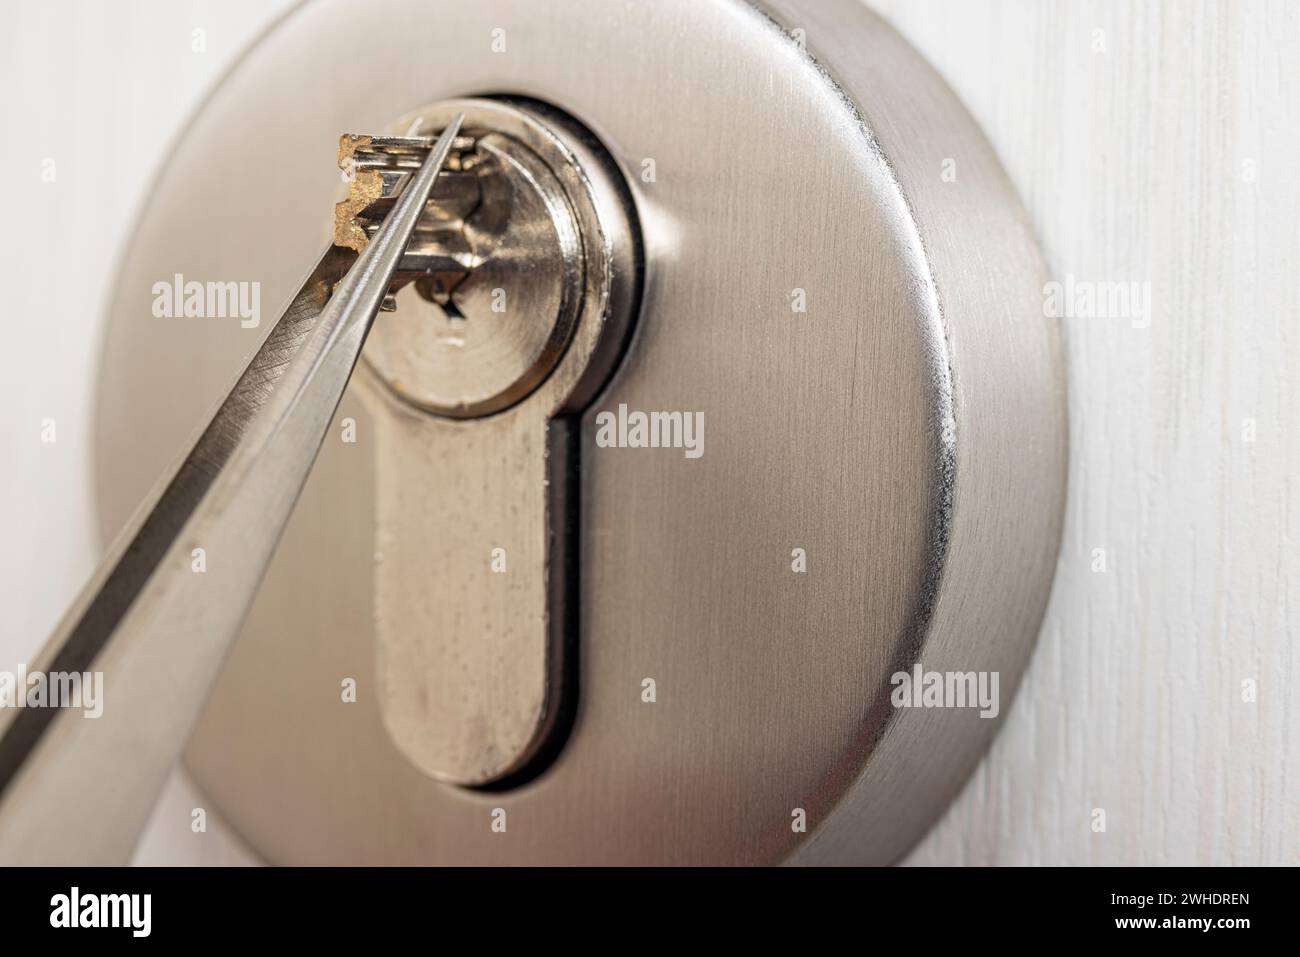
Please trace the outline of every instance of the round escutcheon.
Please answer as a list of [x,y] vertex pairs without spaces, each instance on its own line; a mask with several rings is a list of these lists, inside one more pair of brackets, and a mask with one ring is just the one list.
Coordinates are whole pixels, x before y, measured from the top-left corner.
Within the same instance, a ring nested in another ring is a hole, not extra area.
[[[1039,255],[1015,193],[977,126],[931,67],[857,0],[659,0],[596,15],[587,1],[310,0],[277,24],[226,76],[178,143],[136,231],[111,308],[100,389],[99,495],[106,534],[117,528],[267,332],[230,323],[158,324],[149,314],[151,284],[167,277],[258,281],[268,313],[291,292],[327,242],[340,181],[330,165],[340,133],[386,131],[395,118],[462,97],[530,103],[568,119],[564,163],[502,141],[496,160],[507,179],[538,158],[518,209],[563,195],[583,251],[556,238],[530,312],[512,316],[454,389],[455,365],[418,345],[469,321],[509,275],[447,312],[383,314],[237,646],[191,743],[186,764],[214,804],[265,859],[279,863],[884,863],[899,859],[949,804],[1009,711],[1048,597],[1059,542],[1065,478],[1064,376],[1054,328],[1043,314]],[[556,288],[568,267],[580,274],[569,332]],[[378,43],[357,43],[359,20],[396,26]]]

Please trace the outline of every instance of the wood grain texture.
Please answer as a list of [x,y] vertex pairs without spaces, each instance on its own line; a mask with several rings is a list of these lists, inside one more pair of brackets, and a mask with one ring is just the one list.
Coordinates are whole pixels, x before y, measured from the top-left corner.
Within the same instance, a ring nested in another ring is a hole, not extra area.
[[[1300,701],[1291,683],[1300,675],[1294,616],[1300,601],[1297,428],[1300,417],[1296,264],[1300,207],[1295,104],[1300,102],[1300,7],[1284,3],[972,2],[876,0],[871,3],[938,67],[984,127],[1029,208],[1053,279],[1128,280],[1151,283],[1151,323],[1144,329],[1125,319],[1063,319],[1070,384],[1072,463],[1066,533],[1052,601],[1036,653],[1008,722],[965,792],[908,860],[916,864],[1294,864],[1300,861]],[[1091,831],[1093,808],[1106,809],[1106,833]],[[1242,702],[1245,679],[1258,683],[1258,701]],[[1092,571],[1097,548],[1105,549],[1106,572]]]

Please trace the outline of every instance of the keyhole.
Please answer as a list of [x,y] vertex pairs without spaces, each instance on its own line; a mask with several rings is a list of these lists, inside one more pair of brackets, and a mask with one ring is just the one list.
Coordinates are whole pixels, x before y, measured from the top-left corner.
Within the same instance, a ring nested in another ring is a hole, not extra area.
[[446,277],[439,275],[423,276],[416,280],[414,284],[417,292],[422,298],[439,306],[448,320],[463,320],[467,318],[454,302],[452,293],[457,285],[465,278],[463,274],[455,277],[454,281],[449,283]]

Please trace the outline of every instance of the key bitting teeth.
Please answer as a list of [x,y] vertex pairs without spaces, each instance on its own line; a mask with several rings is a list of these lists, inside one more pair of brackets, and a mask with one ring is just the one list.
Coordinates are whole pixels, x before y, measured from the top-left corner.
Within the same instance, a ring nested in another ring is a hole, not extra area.
[[[455,138],[450,155],[432,190],[424,213],[399,266],[384,307],[387,311],[396,307],[392,292],[413,281],[422,295],[446,308],[452,292],[476,264],[476,257],[464,231],[465,221],[483,201],[476,166],[481,162],[473,136],[461,135]],[[361,251],[377,230],[435,142],[436,137],[405,137],[381,135],[345,134],[340,139],[338,164],[350,186],[348,197],[336,205],[334,244]]]

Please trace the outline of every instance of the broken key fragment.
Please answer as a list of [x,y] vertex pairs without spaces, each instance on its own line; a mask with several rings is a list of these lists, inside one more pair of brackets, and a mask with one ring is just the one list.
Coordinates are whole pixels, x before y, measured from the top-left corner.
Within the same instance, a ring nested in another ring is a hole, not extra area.
[[[385,312],[396,309],[396,292],[412,281],[422,296],[452,310],[451,295],[477,262],[464,228],[466,221],[482,203],[482,191],[474,169],[481,161],[474,136],[456,136],[444,170],[433,189],[383,305]],[[335,206],[334,244],[360,252],[374,235],[436,141],[434,136],[399,136],[352,133],[341,135],[337,162],[350,188],[347,196]]]

